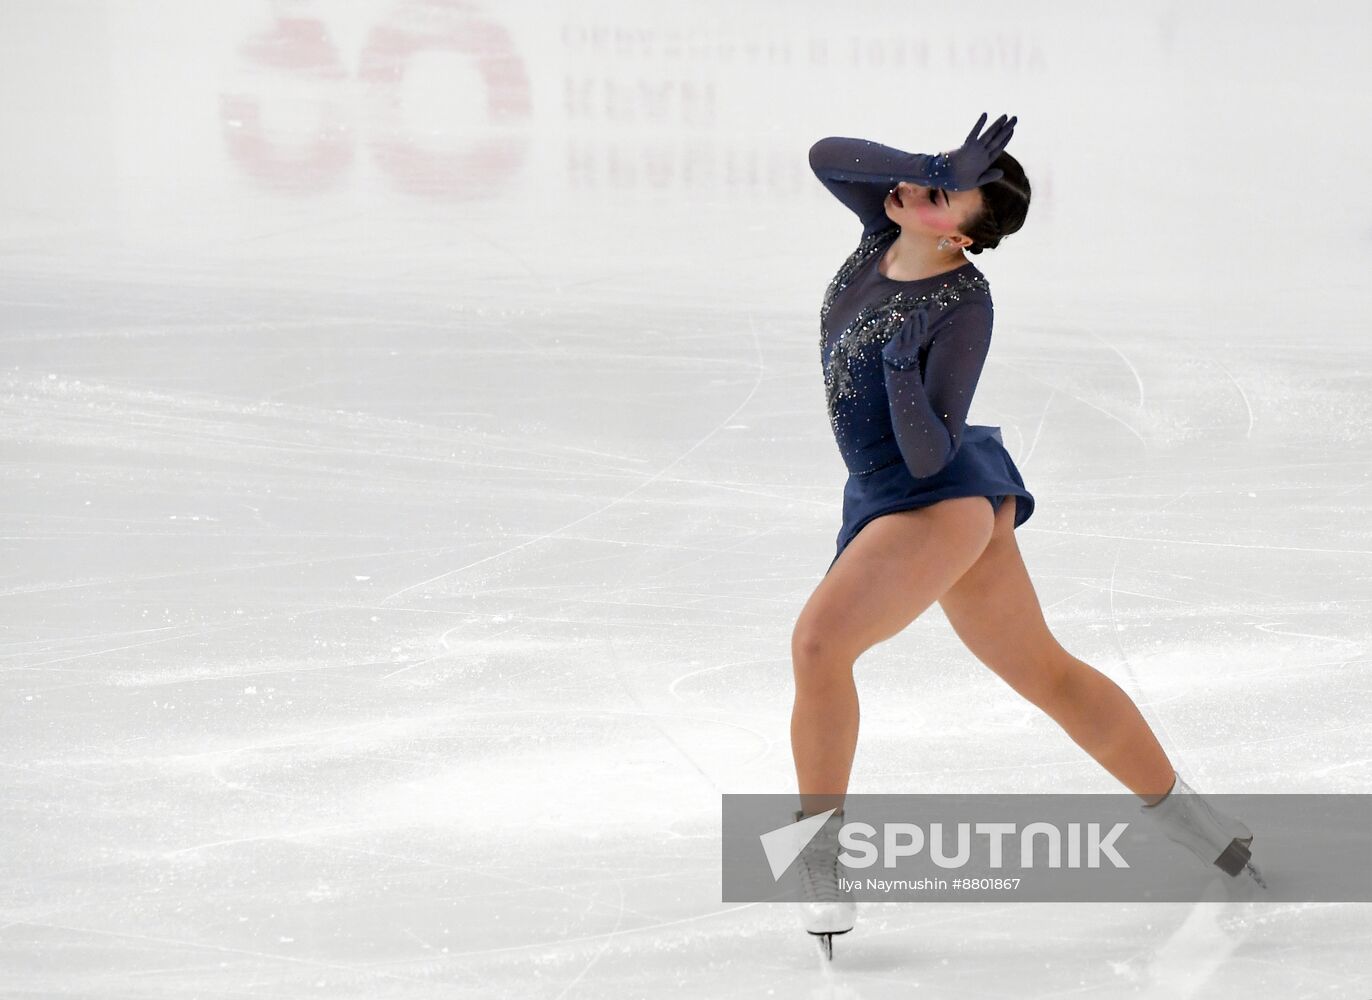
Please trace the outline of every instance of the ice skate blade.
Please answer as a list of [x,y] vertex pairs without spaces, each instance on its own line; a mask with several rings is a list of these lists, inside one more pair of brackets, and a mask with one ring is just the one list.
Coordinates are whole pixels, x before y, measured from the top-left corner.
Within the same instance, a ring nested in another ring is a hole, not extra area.
[[838,934],[844,934],[849,932],[848,931],[807,932],[819,939],[818,942],[821,952],[829,961],[833,961],[833,937]]

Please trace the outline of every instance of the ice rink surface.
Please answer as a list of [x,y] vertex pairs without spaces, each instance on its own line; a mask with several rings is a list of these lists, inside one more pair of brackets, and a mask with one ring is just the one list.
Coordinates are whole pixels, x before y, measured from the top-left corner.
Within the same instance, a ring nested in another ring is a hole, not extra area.
[[[1134,697],[1180,771],[1202,792],[1367,792],[1372,782],[1368,632],[1372,582],[1369,120],[1372,11],[1366,4],[1009,4],[18,1],[0,7],[0,376],[5,494],[0,787],[0,994],[7,998],[888,998],[1372,998],[1372,908],[1364,904],[870,904],[825,967],[788,905],[720,903],[720,794],[792,791],[790,629],[832,557],[845,469],[829,432],[817,348],[820,298],[861,228],[809,173],[807,147],[823,135],[861,136],[920,153],[954,148],[982,111],[1020,117],[1011,146],[1035,187],[1026,229],[977,258],[996,296],[996,334],[969,421],[998,426],[1038,505],[1016,536],[1055,635]],[[1115,779],[966,651],[937,607],[856,664],[863,716],[851,792],[1121,792]]]

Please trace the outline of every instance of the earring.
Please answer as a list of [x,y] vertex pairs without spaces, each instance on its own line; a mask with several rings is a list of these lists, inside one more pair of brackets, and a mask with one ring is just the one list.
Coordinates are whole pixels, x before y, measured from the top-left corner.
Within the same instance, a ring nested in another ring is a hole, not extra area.
[[937,245],[937,248],[940,252],[946,249],[949,242],[947,237],[941,239]]

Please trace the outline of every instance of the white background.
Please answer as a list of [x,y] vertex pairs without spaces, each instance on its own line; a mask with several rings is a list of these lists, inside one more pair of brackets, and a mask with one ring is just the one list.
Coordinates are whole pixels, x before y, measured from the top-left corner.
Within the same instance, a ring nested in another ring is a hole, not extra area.
[[[788,906],[720,904],[718,830],[721,792],[792,792],[790,627],[832,558],[844,472],[828,428],[818,356],[818,305],[861,228],[809,173],[806,151],[822,135],[860,136],[921,153],[955,147],[982,111],[1020,117],[1011,147],[1035,188],[1026,228],[977,261],[996,296],[996,335],[969,421],[999,426],[1038,506],[1017,537],[1055,635],[1136,699],[1181,773],[1202,792],[1367,792],[1369,785],[1369,460],[1369,9],[1366,5],[901,3],[20,2],[0,8],[0,407],[5,487],[0,722],[0,975],[6,995],[116,997],[1102,997],[1368,997],[1368,905],[868,905],[825,967]],[[937,608],[857,663],[863,717],[851,792],[1122,792],[1060,729],[970,657]]]

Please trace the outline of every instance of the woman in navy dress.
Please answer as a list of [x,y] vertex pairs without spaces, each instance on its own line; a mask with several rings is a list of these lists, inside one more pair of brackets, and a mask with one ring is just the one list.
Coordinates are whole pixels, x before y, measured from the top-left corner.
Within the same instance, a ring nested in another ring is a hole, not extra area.
[[[988,280],[965,255],[994,247],[1024,224],[1031,190],[1021,165],[1004,150],[1017,120],[1002,115],[982,135],[983,113],[960,149],[935,155],[913,154],[858,138],[830,137],[815,142],[808,156],[817,178],[862,224],[861,238],[828,287],[821,310],[820,352],[830,421],[848,473],[834,559],[800,615],[791,638],[796,694],[790,731],[802,805],[795,817],[836,809],[814,843],[832,845],[853,760],[860,717],[852,665],[865,650],[896,635],[937,600],[956,633],[975,656],[1058,723],[1075,742],[1159,815],[1171,811],[1170,789],[1182,787],[1171,762],[1133,701],[1111,679],[1066,651],[1049,630],[1013,533],[1036,506],[996,427],[965,422],[991,342],[993,307]],[[811,905],[806,927],[813,933],[838,934],[852,926],[852,904],[834,895],[827,857],[818,847],[806,883],[830,903]],[[1235,846],[1246,849],[1243,826],[1230,824],[1210,839],[1232,831]]]

